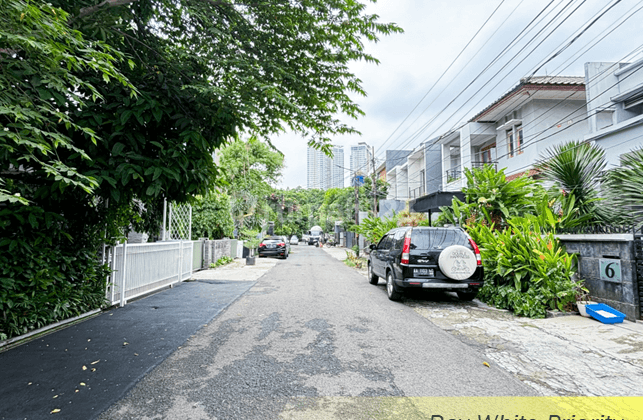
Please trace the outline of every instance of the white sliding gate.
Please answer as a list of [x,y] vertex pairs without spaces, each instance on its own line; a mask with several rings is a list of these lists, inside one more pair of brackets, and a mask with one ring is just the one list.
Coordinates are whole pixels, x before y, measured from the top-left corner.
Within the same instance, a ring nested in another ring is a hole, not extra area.
[[106,257],[112,273],[108,278],[106,293],[106,298],[112,305],[117,304],[124,306],[128,300],[190,278],[192,273],[193,255],[193,241],[188,241],[161,242],[137,244],[123,244],[109,248]]

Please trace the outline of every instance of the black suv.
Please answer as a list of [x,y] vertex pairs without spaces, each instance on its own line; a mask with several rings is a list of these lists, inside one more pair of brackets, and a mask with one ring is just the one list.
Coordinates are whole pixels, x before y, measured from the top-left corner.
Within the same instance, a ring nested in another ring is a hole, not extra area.
[[387,294],[390,300],[399,300],[404,290],[410,288],[423,288],[456,291],[460,300],[473,300],[477,295],[478,291],[483,285],[483,269],[478,247],[463,229],[452,227],[447,228],[429,227],[402,227],[390,230],[376,245],[369,246],[371,250],[368,261],[368,277],[371,284],[378,284],[379,277],[385,278],[387,283]]

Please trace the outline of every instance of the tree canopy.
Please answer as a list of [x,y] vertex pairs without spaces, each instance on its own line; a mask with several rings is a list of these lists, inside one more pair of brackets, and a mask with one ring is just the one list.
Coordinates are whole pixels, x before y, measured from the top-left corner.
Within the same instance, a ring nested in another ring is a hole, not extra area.
[[[42,135],[51,143],[50,149],[18,150],[7,147],[2,164],[25,168],[19,175],[78,185],[114,202],[128,203],[134,196],[144,202],[162,197],[182,201],[194,194],[206,194],[218,172],[211,158],[212,152],[242,131],[264,136],[290,128],[310,139],[311,144],[328,150],[332,135],[355,132],[339,120],[340,114],[356,117],[363,113],[349,97],[349,93],[364,94],[359,78],[349,70],[349,63],[356,60],[378,61],[364,50],[363,40],[377,41],[378,36],[401,31],[395,24],[378,23],[378,16],[364,14],[365,4],[351,0],[196,1],[192,0],[52,0],[52,7],[35,7],[30,1],[3,0],[3,9],[8,9],[5,19],[13,24],[1,40],[10,50],[25,56],[22,61],[3,53],[3,64],[20,62],[32,69],[30,73],[16,73],[16,80],[4,83],[7,87],[22,83],[31,87],[25,96],[39,98],[49,108],[47,120],[41,120],[51,133]],[[3,89],[3,102],[14,114],[3,114],[3,128],[16,118],[16,90]],[[65,50],[29,51],[42,37],[59,47],[61,36],[68,44]],[[37,166],[38,154],[56,156],[56,165]],[[38,10],[40,22],[30,17]],[[59,71],[61,80],[51,79]]]
[[[349,95],[364,93],[360,80],[348,67],[355,60],[378,61],[364,50],[364,41],[376,42],[379,36],[402,31],[394,24],[378,23],[378,16],[365,14],[365,5],[354,0],[52,0],[48,3],[33,0],[0,0],[0,239],[0,255],[20,254],[20,261],[7,257],[0,262],[2,290],[7,292],[0,301],[0,318],[13,324],[0,327],[0,335],[28,330],[39,324],[29,312],[43,296],[36,297],[30,272],[22,269],[40,260],[57,269],[56,282],[47,286],[57,290],[91,290],[81,297],[73,296],[73,313],[99,305],[104,291],[103,267],[96,254],[103,241],[114,241],[131,227],[153,232],[163,198],[183,202],[206,196],[226,179],[212,157],[216,151],[246,134],[265,139],[270,135],[288,129],[298,132],[313,145],[328,152],[332,136],[355,132],[341,121],[342,116],[357,117],[363,113]],[[69,305],[69,295],[51,299],[54,306]],[[62,319],[63,315],[55,314],[42,323]],[[237,185],[242,178],[228,179],[228,185]],[[227,205],[223,202],[209,210],[219,211]]]

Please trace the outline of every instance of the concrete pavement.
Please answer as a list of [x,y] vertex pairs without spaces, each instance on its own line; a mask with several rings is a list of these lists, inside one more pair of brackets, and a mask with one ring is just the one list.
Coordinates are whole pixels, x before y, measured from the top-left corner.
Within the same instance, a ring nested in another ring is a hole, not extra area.
[[[462,302],[452,293],[426,292],[412,295],[404,300],[404,304],[436,325],[470,345],[483,351],[489,363],[509,372],[545,396],[643,396],[643,323],[626,321],[621,324],[605,325],[596,320],[578,315],[569,315],[543,319],[532,319],[514,316],[511,312],[490,307],[479,301]],[[345,248],[322,248],[335,258],[342,260],[346,258]],[[377,287],[384,292],[384,280]],[[361,269],[361,274],[366,278],[366,271]]]

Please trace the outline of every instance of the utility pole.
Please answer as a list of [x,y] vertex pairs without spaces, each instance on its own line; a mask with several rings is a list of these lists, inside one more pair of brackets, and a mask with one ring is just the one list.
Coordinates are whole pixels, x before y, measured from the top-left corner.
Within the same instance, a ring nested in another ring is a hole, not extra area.
[[[357,173],[355,172],[354,171],[353,180],[355,191],[355,224],[359,226],[359,203],[358,192],[359,188],[357,178]],[[358,249],[357,256],[359,256],[359,238],[359,234],[355,234],[355,244],[357,244],[358,245]]]
[[359,199],[358,194],[359,188],[356,174],[355,172],[353,179],[354,186],[355,190],[355,224],[358,225],[359,223]]
[[372,146],[372,167],[373,173],[372,177],[373,181],[373,210],[374,218],[377,217],[377,186],[376,182],[375,165],[374,146]]

